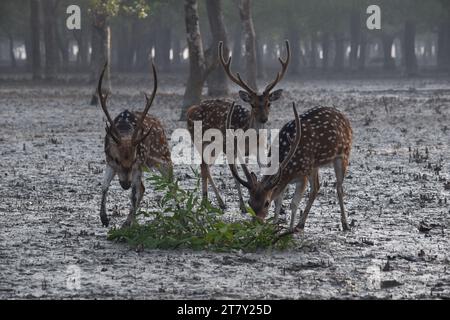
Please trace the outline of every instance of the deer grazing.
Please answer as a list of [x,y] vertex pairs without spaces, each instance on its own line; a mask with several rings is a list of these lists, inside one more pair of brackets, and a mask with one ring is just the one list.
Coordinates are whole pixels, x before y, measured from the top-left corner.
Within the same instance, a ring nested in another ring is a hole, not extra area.
[[[283,89],[272,91],[285,75],[290,59],[290,51],[289,42],[286,40],[286,59],[283,60],[279,57],[282,69],[277,74],[275,79],[267,85],[262,93],[258,93],[255,89],[251,88],[241,77],[239,73],[233,74],[230,69],[231,61],[231,56],[226,60],[223,54],[223,43],[219,42],[219,59],[229,79],[245,90],[239,91],[239,95],[242,101],[248,103],[251,107],[250,111],[240,105],[236,106],[236,110],[231,121],[234,129],[242,129],[245,131],[251,128],[258,130],[263,128],[269,117],[271,103],[281,98]],[[189,108],[187,112],[187,126],[193,140],[200,139],[202,137],[194,137],[194,122],[201,121],[203,133],[209,129],[216,129],[220,130],[225,138],[225,124],[228,112],[231,106],[231,101],[215,99],[217,100],[204,100],[199,105],[195,105]],[[220,207],[225,208],[224,202],[210,173],[209,165],[203,158],[203,152],[209,143],[203,143],[202,145],[196,146],[202,157],[201,172],[203,198],[207,200],[208,194],[208,181],[210,182]],[[246,213],[246,210],[242,195],[240,184],[236,181],[241,211]],[[252,150],[247,150],[247,154],[252,152]]]
[[[275,220],[277,220],[281,207],[284,194],[288,184],[296,184],[295,192],[290,206],[291,212],[290,231],[303,231],[308,214],[320,188],[318,172],[320,167],[333,163],[336,179],[336,188],[340,206],[342,227],[345,231],[350,229],[343,203],[343,181],[349,161],[352,139],[352,130],[349,120],[335,108],[323,107],[318,107],[311,109],[303,114],[299,118],[294,104],[295,119],[290,121],[284,125],[279,134],[279,158],[280,164],[276,175],[266,175],[259,181],[254,173],[249,171],[245,164],[241,164],[246,180],[239,177],[235,164],[229,164],[232,173],[236,180],[248,189],[250,197],[249,203],[259,219],[263,219],[267,216],[271,202],[275,200]],[[309,179],[310,189],[308,202],[297,226],[294,229],[295,216],[299,203],[306,188]],[[227,128],[231,128],[234,105],[227,116]]]
[[163,126],[157,118],[147,114],[154,100],[157,88],[157,76],[155,67],[152,63],[154,82],[153,92],[150,97],[145,93],[146,104],[143,112],[131,112],[125,109],[113,121],[107,109],[106,102],[108,94],[102,94],[102,83],[107,64],[105,64],[99,80],[97,89],[101,106],[106,116],[107,120],[105,142],[106,167],[102,189],[100,216],[103,226],[108,226],[109,222],[106,212],[106,197],[111,182],[117,174],[121,186],[125,191],[131,187],[131,209],[123,226],[129,226],[133,221],[145,190],[142,180],[142,167],[155,168],[167,174],[172,174],[172,164],[170,151]]

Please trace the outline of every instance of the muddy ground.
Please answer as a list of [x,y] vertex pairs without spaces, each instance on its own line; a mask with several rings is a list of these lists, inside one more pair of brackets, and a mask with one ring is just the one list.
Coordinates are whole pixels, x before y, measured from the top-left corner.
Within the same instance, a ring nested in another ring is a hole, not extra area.
[[[346,234],[340,230],[339,212],[332,169],[322,169],[320,175],[322,187],[307,222],[304,235],[298,235],[296,248],[285,252],[223,253],[180,251],[132,251],[126,245],[105,240],[108,229],[102,228],[99,217],[100,187],[104,165],[103,144],[104,127],[101,109],[88,104],[92,90],[88,86],[66,82],[48,85],[2,80],[0,84],[0,236],[0,298],[149,298],[154,299],[267,298],[284,299],[313,298],[336,299],[375,298],[412,299],[421,298],[450,298],[450,81],[445,79],[382,79],[378,80],[287,80],[281,85],[286,89],[284,98],[272,107],[270,127],[280,128],[292,116],[290,101],[297,100],[299,112],[316,105],[335,105],[350,117],[354,130],[354,143],[349,171],[344,185],[346,206],[353,229]],[[178,120],[183,87],[176,79],[161,75],[160,91],[150,112],[162,118],[170,134],[176,128],[186,126]],[[124,108],[142,108],[144,101],[140,91],[152,82],[148,78],[130,83],[121,79],[114,79],[110,108],[115,115]],[[129,201],[116,180],[112,186],[108,202],[108,212],[114,224],[121,225],[128,211]],[[213,172],[226,198],[229,213],[239,218],[235,188],[227,167],[215,166]],[[186,180],[184,185],[192,185],[193,178],[188,166],[176,166],[176,174]],[[153,207],[157,198],[148,182],[143,207]],[[285,207],[294,192],[291,187]]]

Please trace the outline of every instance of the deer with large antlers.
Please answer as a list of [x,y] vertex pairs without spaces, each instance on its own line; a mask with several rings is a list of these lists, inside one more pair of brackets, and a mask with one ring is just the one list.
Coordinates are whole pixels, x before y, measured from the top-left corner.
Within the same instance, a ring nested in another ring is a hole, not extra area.
[[166,174],[172,174],[172,165],[171,156],[164,128],[159,120],[153,116],[147,114],[155,98],[157,87],[157,76],[155,67],[152,63],[154,83],[153,91],[150,97],[145,93],[146,103],[143,112],[131,112],[125,109],[113,120],[108,111],[106,104],[108,94],[102,94],[102,83],[107,64],[105,64],[99,80],[97,89],[102,109],[107,119],[105,143],[106,167],[102,189],[100,216],[103,225],[108,227],[109,221],[106,212],[106,197],[111,182],[117,174],[121,187],[125,190],[131,189],[131,209],[123,226],[129,226],[133,221],[145,190],[142,180],[142,167],[155,168]]
[[[256,89],[250,87],[241,77],[239,73],[234,74],[230,69],[231,63],[231,57],[225,59],[223,52],[223,43],[219,42],[219,59],[229,79],[243,89],[239,91],[239,95],[242,101],[248,103],[251,107],[250,111],[240,105],[236,106],[232,121],[233,128],[246,130],[252,128],[258,130],[263,127],[268,120],[270,111],[271,103],[281,98],[283,89],[272,91],[285,75],[290,59],[290,50],[289,43],[286,39],[286,59],[279,58],[281,65],[281,71],[277,73],[276,78],[266,86],[263,92],[259,94]],[[232,103],[226,100],[215,99],[217,100],[206,100],[197,105],[190,107],[187,112],[187,119],[188,129],[194,141],[194,122],[201,121],[202,129],[202,133],[209,129],[219,129],[225,137],[225,126],[227,115]],[[201,171],[202,185],[202,191],[204,200],[208,197],[208,182],[210,183],[215,194],[220,207],[224,208],[225,204],[211,175],[209,165],[203,158],[203,152],[209,143],[202,143],[202,146],[196,146],[202,157]],[[246,213],[246,210],[242,195],[240,184],[236,181],[241,211]],[[247,154],[254,152],[254,150],[247,150]]]
[[[284,194],[288,184],[297,184],[291,204],[291,213],[290,230],[295,231],[303,230],[308,214],[320,188],[318,172],[320,167],[333,163],[336,179],[336,187],[341,213],[341,221],[343,230],[350,230],[344,206],[343,197],[343,180],[348,166],[352,140],[352,130],[349,120],[335,108],[323,107],[316,107],[302,114],[299,119],[294,105],[295,118],[284,125],[279,134],[279,158],[280,164],[276,175],[266,175],[259,181],[254,173],[249,171],[245,164],[241,163],[246,179],[242,179],[238,174],[236,167],[234,163],[229,164],[232,173],[236,180],[248,189],[250,197],[249,203],[258,218],[263,219],[268,215],[270,204],[275,200],[275,220],[277,220],[281,207]],[[298,224],[294,229],[296,211],[307,185],[309,180],[310,188],[309,199]],[[234,110],[234,105],[227,116],[227,129],[232,127],[232,114]]]

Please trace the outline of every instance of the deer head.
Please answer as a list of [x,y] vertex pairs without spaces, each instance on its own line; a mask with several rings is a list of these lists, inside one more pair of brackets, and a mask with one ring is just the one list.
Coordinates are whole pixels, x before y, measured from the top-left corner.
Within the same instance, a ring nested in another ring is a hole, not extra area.
[[108,97],[108,93],[103,94],[102,89],[102,82],[108,63],[106,62],[100,76],[97,89],[101,105],[107,119],[106,132],[106,139],[110,138],[109,142],[105,151],[107,156],[107,160],[116,168],[122,188],[129,189],[131,185],[132,173],[134,168],[139,165],[137,162],[138,156],[137,149],[141,142],[145,140],[152,129],[144,126],[144,120],[154,100],[157,88],[157,76],[155,67],[153,63],[152,64],[154,83],[153,91],[150,97],[145,93],[146,103],[144,110],[139,119],[132,113],[121,113],[126,115],[126,119],[122,119],[130,128],[134,128],[131,135],[126,130],[121,133],[112,119],[107,109],[106,102]]
[[[246,187],[249,191],[250,198],[248,202],[258,218],[263,220],[267,215],[272,199],[272,195],[281,181],[283,176],[283,172],[294,155],[300,142],[301,136],[301,130],[299,117],[294,102],[293,104],[293,109],[295,117],[296,132],[294,141],[290,141],[290,149],[288,154],[279,166],[277,173],[270,176],[266,176],[259,182],[254,172],[250,172],[244,162],[241,160],[241,166],[245,175],[246,179],[242,179],[239,175],[234,163],[228,164],[233,175],[239,183]],[[234,102],[227,116],[227,121],[226,128],[230,130],[232,115],[234,108]]]
[[242,100],[252,106],[252,114],[259,123],[267,123],[270,110],[271,102],[275,101],[281,98],[283,90],[281,89],[272,92],[277,83],[283,78],[288,66],[290,59],[290,48],[289,43],[286,39],[286,49],[287,55],[285,60],[282,60],[281,57],[278,58],[282,67],[282,71],[278,72],[276,78],[266,86],[262,94],[259,94],[256,89],[251,88],[245,81],[243,81],[239,73],[233,74],[230,69],[231,61],[231,56],[226,61],[223,54],[223,42],[219,42],[219,59],[229,79],[245,90],[243,91],[239,91],[239,95]]

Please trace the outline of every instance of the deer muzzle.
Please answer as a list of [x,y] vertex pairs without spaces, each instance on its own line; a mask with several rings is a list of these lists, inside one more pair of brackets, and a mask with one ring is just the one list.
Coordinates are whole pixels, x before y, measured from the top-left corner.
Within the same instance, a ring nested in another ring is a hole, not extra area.
[[128,190],[131,186],[131,182],[129,181],[119,181],[121,186],[124,190]]

